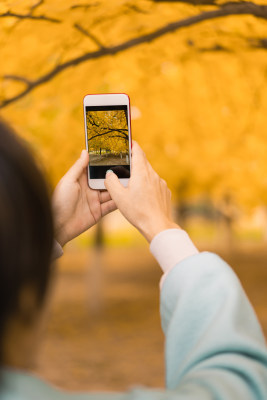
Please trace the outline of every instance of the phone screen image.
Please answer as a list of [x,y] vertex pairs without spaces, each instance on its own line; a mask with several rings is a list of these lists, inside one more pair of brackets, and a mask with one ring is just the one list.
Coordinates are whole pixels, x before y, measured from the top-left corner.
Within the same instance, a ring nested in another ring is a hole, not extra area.
[[90,179],[105,179],[106,171],[110,169],[120,178],[130,178],[130,172],[129,138],[128,125],[127,105],[120,105],[116,106],[110,105],[108,106],[86,106],[86,121],[89,161]]

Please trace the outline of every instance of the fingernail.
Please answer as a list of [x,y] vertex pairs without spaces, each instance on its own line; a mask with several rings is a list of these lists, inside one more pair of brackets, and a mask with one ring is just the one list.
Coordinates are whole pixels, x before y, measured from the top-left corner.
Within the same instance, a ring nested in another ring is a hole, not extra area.
[[106,171],[106,176],[110,173],[115,173],[113,171],[109,169],[109,170]]

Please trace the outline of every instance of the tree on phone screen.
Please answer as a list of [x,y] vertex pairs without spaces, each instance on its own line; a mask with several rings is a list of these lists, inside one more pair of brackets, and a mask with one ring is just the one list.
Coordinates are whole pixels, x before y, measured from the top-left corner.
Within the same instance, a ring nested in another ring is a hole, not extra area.
[[87,111],[86,116],[88,140],[88,146],[90,157],[90,165],[100,165],[101,163],[106,164],[104,159],[111,158],[114,164],[129,164],[129,144],[127,120],[126,115],[126,111],[122,110],[109,110],[107,111]]

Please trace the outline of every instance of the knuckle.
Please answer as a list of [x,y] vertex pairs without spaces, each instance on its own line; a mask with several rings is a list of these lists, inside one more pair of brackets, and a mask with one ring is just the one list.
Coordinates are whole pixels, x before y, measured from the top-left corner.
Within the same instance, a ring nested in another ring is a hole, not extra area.
[[164,187],[167,187],[167,182],[163,179],[161,179],[161,182]]

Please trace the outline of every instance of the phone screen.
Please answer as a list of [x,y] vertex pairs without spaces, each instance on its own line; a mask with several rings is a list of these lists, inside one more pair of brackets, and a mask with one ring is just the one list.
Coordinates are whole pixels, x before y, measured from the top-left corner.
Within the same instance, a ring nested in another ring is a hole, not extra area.
[[109,106],[86,106],[86,120],[89,160],[90,179],[105,179],[106,171],[110,168],[120,178],[130,178],[130,172],[129,138],[128,123],[127,105],[111,105]]

